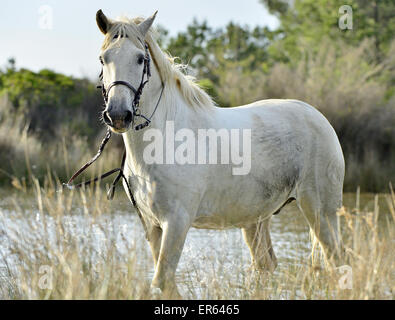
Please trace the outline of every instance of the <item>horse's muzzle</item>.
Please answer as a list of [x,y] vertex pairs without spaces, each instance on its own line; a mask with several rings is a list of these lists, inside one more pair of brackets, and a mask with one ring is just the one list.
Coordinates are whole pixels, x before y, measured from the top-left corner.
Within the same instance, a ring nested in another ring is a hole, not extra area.
[[119,133],[126,132],[129,128],[133,120],[133,116],[132,112],[128,110],[117,111],[109,110],[111,111],[105,110],[103,113],[103,119],[104,121],[114,132]]

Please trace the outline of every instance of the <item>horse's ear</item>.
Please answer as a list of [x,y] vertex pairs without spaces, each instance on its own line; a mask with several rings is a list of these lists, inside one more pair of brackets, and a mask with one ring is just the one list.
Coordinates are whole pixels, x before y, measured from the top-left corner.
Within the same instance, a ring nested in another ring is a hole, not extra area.
[[96,16],[96,21],[99,28],[101,32],[105,35],[107,34],[107,33],[111,27],[111,23],[109,19],[105,16],[101,9],[97,11]]
[[144,38],[147,33],[149,29],[152,25],[154,21],[158,11],[156,11],[152,16],[146,19],[139,24],[138,27],[139,30],[143,36]]

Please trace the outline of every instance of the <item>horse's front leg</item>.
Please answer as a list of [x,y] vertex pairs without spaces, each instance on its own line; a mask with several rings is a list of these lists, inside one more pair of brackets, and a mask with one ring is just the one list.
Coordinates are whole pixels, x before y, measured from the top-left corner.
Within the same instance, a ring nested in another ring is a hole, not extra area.
[[153,224],[148,224],[147,227],[147,236],[151,251],[153,257],[154,263],[155,268],[156,268],[158,261],[160,251],[162,236],[162,230],[160,227]]
[[175,274],[177,267],[183,248],[187,233],[190,227],[189,219],[181,215],[174,215],[162,224],[162,236],[160,250],[154,276],[152,282],[152,287],[157,287],[161,289],[165,298],[181,298],[175,282]]

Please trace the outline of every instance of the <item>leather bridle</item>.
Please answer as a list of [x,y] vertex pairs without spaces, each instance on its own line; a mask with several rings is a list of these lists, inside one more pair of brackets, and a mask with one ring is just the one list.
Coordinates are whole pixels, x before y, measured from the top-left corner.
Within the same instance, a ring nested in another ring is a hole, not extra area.
[[[106,90],[104,83],[97,87],[102,89],[102,93],[106,107],[108,102],[108,96],[111,89],[117,85],[121,85],[125,86],[131,90],[134,94],[134,98],[132,103],[133,125],[134,123],[134,119],[139,117],[144,119],[144,122],[135,126],[134,129],[137,131],[147,127],[150,123],[153,116],[154,115],[161,100],[164,89],[164,84],[162,81],[162,87],[160,95],[156,105],[150,117],[147,117],[142,114],[139,108],[140,100],[143,90],[145,86],[148,82],[151,75],[151,65],[150,67],[151,59],[149,53],[149,49],[147,43],[140,40],[145,49],[144,64],[142,76],[139,87],[137,89],[127,81],[120,80],[114,81],[110,83]],[[103,68],[100,74],[101,81],[103,81]],[[103,62],[100,58],[100,60],[103,65]],[[104,109],[103,113],[106,112]]]

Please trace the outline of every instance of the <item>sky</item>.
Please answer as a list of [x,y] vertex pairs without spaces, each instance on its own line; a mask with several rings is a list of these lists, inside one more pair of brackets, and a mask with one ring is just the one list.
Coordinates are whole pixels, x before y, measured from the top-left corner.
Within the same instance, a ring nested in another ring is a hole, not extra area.
[[25,0],[0,0],[0,67],[4,66],[10,57],[15,57],[17,68],[23,67],[36,71],[47,68],[69,75],[80,77],[96,78],[100,67],[98,60],[99,52],[103,37],[96,25],[95,16],[97,10],[101,8],[108,17],[115,18],[121,15],[133,16],[150,16],[155,10],[159,10],[155,23],[164,27],[173,35],[185,30],[195,17],[200,21],[207,20],[209,25],[213,27],[221,27],[232,21],[245,25],[256,26],[267,26],[273,29],[278,25],[277,19],[268,13],[265,7],[256,0],[145,0],[141,1],[121,0]]

